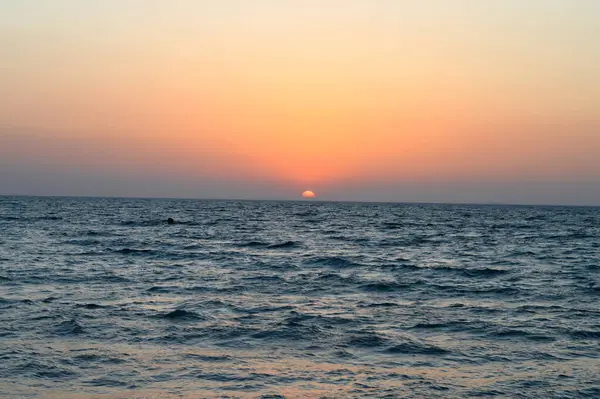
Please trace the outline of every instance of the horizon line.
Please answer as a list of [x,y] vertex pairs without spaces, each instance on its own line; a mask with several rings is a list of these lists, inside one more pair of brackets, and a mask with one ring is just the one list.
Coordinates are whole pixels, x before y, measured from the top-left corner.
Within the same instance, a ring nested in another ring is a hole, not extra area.
[[150,200],[184,200],[191,201],[195,200],[202,201],[249,201],[256,202],[261,201],[272,202],[331,203],[352,203],[375,204],[423,205],[466,205],[475,206],[526,207],[571,207],[594,208],[599,208],[600,204],[591,205],[573,204],[567,204],[533,203],[529,204],[523,203],[485,202],[437,202],[415,201],[361,200],[343,200],[321,199],[316,198],[310,199],[286,199],[282,198],[278,199],[274,198],[270,199],[246,198],[225,198],[203,197],[155,197],[133,196],[116,196],[62,195],[28,194],[0,194],[0,197],[24,197],[47,198],[69,198],[92,199],[127,199]]

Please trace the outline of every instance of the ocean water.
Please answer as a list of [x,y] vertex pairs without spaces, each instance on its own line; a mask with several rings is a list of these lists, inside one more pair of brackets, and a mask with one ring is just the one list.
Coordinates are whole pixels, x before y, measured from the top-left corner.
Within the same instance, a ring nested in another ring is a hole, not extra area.
[[[0,398],[578,398],[600,398],[600,208],[247,201],[0,197]],[[173,217],[178,223],[168,226],[166,218]]]

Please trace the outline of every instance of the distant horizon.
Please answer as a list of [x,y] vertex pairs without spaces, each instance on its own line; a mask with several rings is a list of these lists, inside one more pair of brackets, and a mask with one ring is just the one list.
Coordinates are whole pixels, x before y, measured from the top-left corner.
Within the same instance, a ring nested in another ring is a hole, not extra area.
[[411,201],[368,200],[348,200],[326,199],[312,198],[314,199],[298,198],[224,198],[202,197],[150,197],[128,196],[97,196],[75,195],[39,195],[17,194],[0,194],[0,197],[47,198],[104,199],[128,199],[151,200],[179,200],[192,201],[196,200],[203,201],[219,201],[278,202],[320,203],[332,203],[385,204],[412,205],[462,205],[485,206],[546,207],[572,207],[595,208],[600,208],[600,204],[568,204],[546,203],[513,203],[491,202],[433,202]]

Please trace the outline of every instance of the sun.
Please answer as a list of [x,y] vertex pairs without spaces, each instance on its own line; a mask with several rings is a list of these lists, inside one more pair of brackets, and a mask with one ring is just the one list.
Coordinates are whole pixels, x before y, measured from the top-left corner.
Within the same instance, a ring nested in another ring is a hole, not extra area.
[[315,198],[316,196],[314,192],[309,190],[302,192],[302,197],[308,199]]

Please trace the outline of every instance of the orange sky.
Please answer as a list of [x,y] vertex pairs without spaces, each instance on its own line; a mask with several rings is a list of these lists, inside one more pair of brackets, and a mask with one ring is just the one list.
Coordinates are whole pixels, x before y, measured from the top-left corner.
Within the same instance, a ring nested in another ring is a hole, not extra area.
[[447,181],[465,182],[600,181],[600,82],[597,78],[600,50],[595,38],[600,37],[600,5],[593,1],[468,1],[315,0],[283,2],[264,0],[185,1],[169,2],[132,0],[95,2],[7,0],[0,5],[0,132],[2,164],[9,168],[25,165],[35,174],[35,166],[89,170],[91,174],[117,173],[184,181],[201,188],[205,180],[231,181],[231,195],[240,179],[276,185],[296,193],[309,188],[386,185]]

